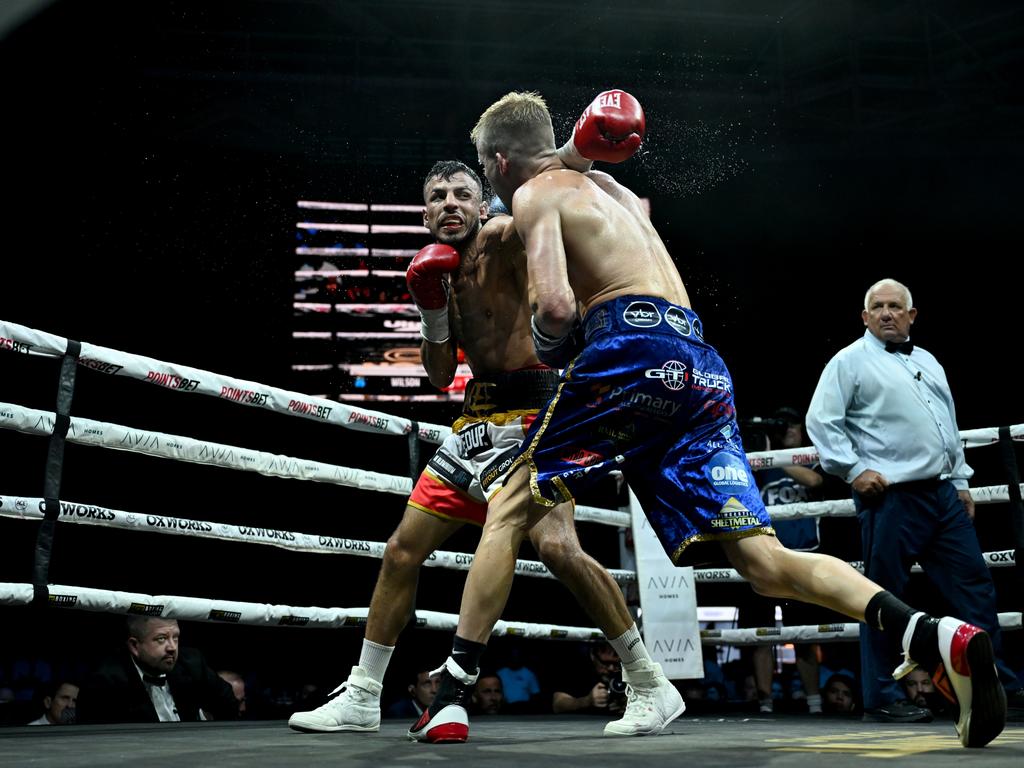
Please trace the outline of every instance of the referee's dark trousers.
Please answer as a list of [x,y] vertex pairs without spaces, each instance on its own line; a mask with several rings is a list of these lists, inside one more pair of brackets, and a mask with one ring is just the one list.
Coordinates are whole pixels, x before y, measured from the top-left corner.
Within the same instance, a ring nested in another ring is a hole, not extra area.
[[[919,563],[943,599],[948,614],[985,629],[992,636],[1000,679],[1008,690],[1016,690],[1022,684],[1002,660],[1002,639],[998,623],[995,589],[972,523],[952,482],[945,480],[922,480],[890,485],[882,495],[868,498],[854,492],[854,500],[860,525],[866,577],[902,599],[913,562]],[[890,632],[879,632],[862,624],[860,629],[863,703],[866,710],[907,698],[900,683],[892,679],[892,672],[901,660],[901,638]]]

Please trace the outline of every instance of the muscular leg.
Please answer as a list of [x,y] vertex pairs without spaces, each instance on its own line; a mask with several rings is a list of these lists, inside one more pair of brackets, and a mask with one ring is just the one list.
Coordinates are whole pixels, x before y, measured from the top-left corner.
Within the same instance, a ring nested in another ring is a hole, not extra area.
[[521,467],[508,478],[502,491],[490,502],[486,521],[463,592],[457,636],[476,643],[486,644],[495,624],[502,614],[510,593],[518,551],[532,524],[551,510],[534,503],[529,483],[529,473]]
[[622,592],[607,570],[581,548],[574,523],[572,504],[566,503],[558,506],[537,522],[529,531],[530,539],[540,558],[556,577],[560,579],[574,595],[581,606],[608,638],[617,638],[633,625],[633,619],[626,605]]
[[370,604],[365,634],[366,639],[383,646],[393,646],[413,611],[420,568],[428,556],[460,527],[462,523],[439,518],[408,505],[400,523],[388,540],[381,567]]
[[722,543],[723,548],[731,563],[759,594],[780,598],[793,599],[826,607],[863,622],[868,601],[883,589],[840,560],[824,554],[791,551],[782,546],[774,536],[759,535]]
[[289,727],[303,732],[334,732],[341,731],[374,732],[380,729],[380,699],[383,679],[398,637],[412,613],[420,568],[428,555],[462,525],[436,517],[408,505],[402,519],[388,541],[370,605],[365,635],[358,665],[354,666],[347,680],[332,693],[338,694],[313,711],[294,713],[289,720]]

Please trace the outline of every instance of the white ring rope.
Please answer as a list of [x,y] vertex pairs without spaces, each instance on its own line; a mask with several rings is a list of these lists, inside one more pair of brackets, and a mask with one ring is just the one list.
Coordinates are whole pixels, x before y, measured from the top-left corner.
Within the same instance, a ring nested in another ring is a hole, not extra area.
[[[819,457],[815,447],[802,447],[798,448],[753,452],[746,454],[752,469],[756,471],[777,467],[794,466],[811,466],[819,462]],[[961,430],[959,436],[965,448],[973,448],[999,443],[999,427]],[[1024,424],[1009,426],[1010,438],[1015,441],[1024,441]]]
[[[130,428],[125,426],[76,417],[71,417],[67,440],[74,443],[130,451],[147,455],[264,474],[277,477],[325,482],[366,490],[378,491],[409,496],[413,483],[407,478],[334,465],[181,436]],[[770,507],[768,511],[772,520],[786,520],[817,517],[847,517],[856,515],[852,498],[817,502],[797,503]],[[54,413],[0,402],[0,427],[34,435],[47,436],[53,432]],[[576,508],[576,520],[626,527],[630,525],[628,513],[581,505]],[[969,489],[976,504],[1001,503],[1009,500],[1008,485],[996,485]]]
[[[386,543],[288,531],[123,511],[61,500],[60,521],[109,527],[124,530],[159,533],[236,542],[269,545],[297,552],[324,554],[341,554],[383,559]],[[42,520],[47,505],[43,498],[0,495],[0,517],[25,520]],[[424,566],[468,571],[474,558],[473,554],[437,550],[425,561]],[[515,574],[552,579],[556,578],[541,561],[516,560]],[[636,582],[635,571],[607,569],[614,580],[620,583]]]
[[[105,374],[125,376],[180,391],[197,392],[233,402],[370,432],[404,435],[413,429],[413,421],[185,366],[171,364],[82,342],[78,364]],[[288,478],[329,482],[359,489],[408,495],[413,487],[410,479],[90,420],[72,417],[67,439],[72,442]],[[50,605],[127,613],[151,612],[173,618],[240,623],[338,627],[364,624],[368,609],[297,608],[186,597],[146,595],[50,584]],[[273,545],[302,552],[342,553],[382,559],[386,544],[380,543],[126,512],[62,501],[61,518],[75,522]],[[858,624],[829,625],[703,631],[703,644],[739,644],[856,639]],[[0,320],[0,350],[53,357],[66,354],[68,339]],[[494,633],[534,638],[594,639],[602,636],[598,629],[499,621]],[[0,402],[0,426],[46,437],[54,431],[54,414]],[[855,515],[852,499],[785,505],[786,509],[768,509],[772,520]],[[747,454],[753,469],[814,464],[819,460],[814,448],[798,448]],[[41,520],[46,503],[40,498],[0,497],[0,516]],[[575,519],[628,527],[629,513],[578,506]],[[467,571],[474,557],[469,554],[437,551],[424,564]],[[34,598],[32,585],[0,583],[0,604],[27,604]],[[459,617],[430,611],[416,611],[417,626],[453,631]],[[966,449],[999,442],[998,427],[960,432]],[[703,583],[744,581],[734,569],[695,569],[694,580]],[[971,489],[972,498],[979,504],[1008,501],[1008,485]],[[447,427],[420,423],[418,437],[439,444],[451,431]],[[517,574],[553,578],[545,566],[537,561],[516,561]],[[990,568],[1014,565],[1012,550],[984,553]],[[1021,614],[1000,614],[1001,627],[1020,629]],[[609,571],[619,583],[635,581],[634,571]],[[1024,424],[1008,428],[1012,440],[1024,440]],[[862,562],[850,564],[863,571]]]
[[[342,554],[383,559],[386,543],[239,525],[124,511],[62,500],[60,519],[66,522],[103,526],[126,530],[161,533],[244,543],[263,544],[298,552],[325,554]],[[0,517],[25,520],[42,520],[45,512],[45,500],[41,498],[0,495]],[[426,566],[468,571],[474,558],[474,554],[436,550],[425,562]],[[699,583],[741,583],[747,581],[734,569],[728,568],[694,569],[694,580]],[[556,578],[540,561],[516,560],[515,574],[547,578]],[[982,553],[989,568],[1015,566],[1014,549]],[[608,568],[608,572],[617,583],[631,583],[636,581],[635,571]],[[862,560],[847,563],[859,571],[864,571]],[[914,564],[910,572],[923,573],[921,565]]]
[[[123,376],[184,392],[196,392],[232,402],[364,431],[405,436],[412,428],[412,421],[394,415],[352,407],[345,404],[210,372],[96,345],[82,341],[78,364],[107,375]],[[51,357],[63,356],[68,348],[66,338],[0,319],[0,350]],[[748,453],[752,469],[764,469],[774,466],[807,465],[817,463],[817,452],[812,447]],[[998,443],[998,428],[984,428],[960,432],[966,448]],[[419,438],[438,445],[451,433],[448,426],[419,423]],[[1024,441],[1024,424],[1010,426],[1010,437],[1016,441]]]
[[[339,608],[297,607],[168,595],[154,595],[54,584],[49,587],[48,601],[51,606],[109,613],[153,615],[183,620],[259,625],[329,628],[365,626],[369,608]],[[739,645],[771,644],[795,642],[833,642],[859,639],[859,624],[850,623],[776,627],[701,630],[702,645],[734,644]],[[511,636],[535,639],[592,640],[603,638],[603,633],[595,628],[513,622],[499,620],[494,629],[494,636]],[[457,628],[458,615],[416,610],[414,620],[417,628],[453,631]],[[0,605],[27,605],[33,601],[33,587],[27,584],[0,583]],[[1000,627],[1009,630],[1022,628],[1021,612],[998,613]]]
[[[71,443],[128,451],[152,456],[263,474],[276,477],[324,482],[355,488],[407,496],[412,492],[412,481],[407,477],[389,475],[254,450],[182,436],[144,430],[72,416],[66,439]],[[0,402],[0,427],[34,435],[47,436],[53,432],[54,413]],[[629,525],[629,514],[619,511],[580,506],[576,508],[576,520],[624,527]]]
[[[103,374],[127,377],[182,392],[200,393],[224,400],[291,416],[297,416],[358,430],[384,434],[405,435],[411,431],[413,422],[404,418],[375,411],[360,409],[334,401],[209,372],[201,369],[165,362],[88,343],[83,340],[78,364]],[[0,319],[0,350],[53,357],[64,356],[68,339]],[[450,427],[420,422],[418,433],[421,440],[437,444],[450,434]]]
[[[710,569],[694,569],[694,580],[699,583],[743,583],[747,581],[734,569],[728,568],[714,568]],[[1014,549],[998,551],[983,552],[983,558],[989,568],[1014,567],[1015,563]],[[863,574],[864,566],[863,561],[850,561],[846,563]],[[911,573],[924,573],[925,571],[919,564],[914,563],[911,568]]]
[[[726,629],[705,629],[700,632],[702,645],[751,645],[844,641],[859,639],[860,623],[836,623],[832,624]],[[1007,612],[998,614],[999,627],[1004,630],[1018,630],[1022,628],[1022,612]]]
[[[410,478],[389,475],[328,464],[182,436],[136,429],[78,417],[71,417],[66,440],[77,444],[129,451],[146,455],[263,474],[269,476],[325,482],[356,488],[405,495],[411,494],[412,484]],[[28,434],[48,436],[53,431],[54,413],[0,402],[0,426]]]
[[[109,613],[153,615],[184,620],[221,622],[238,624],[332,628],[364,626],[369,608],[349,608],[298,607],[169,595],[153,595],[66,585],[50,584],[48,602],[51,606]],[[580,640],[598,639],[604,636],[598,629],[520,622],[498,621],[493,634],[529,638]],[[414,618],[416,627],[454,631],[457,627],[458,615],[417,610]],[[27,605],[33,601],[33,587],[27,584],[0,583],[0,605]]]

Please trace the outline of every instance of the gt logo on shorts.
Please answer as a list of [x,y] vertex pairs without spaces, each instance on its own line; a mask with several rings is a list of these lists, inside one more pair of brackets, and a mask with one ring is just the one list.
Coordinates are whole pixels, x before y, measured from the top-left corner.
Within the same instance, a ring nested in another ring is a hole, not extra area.
[[460,442],[460,454],[464,459],[469,459],[485,451],[492,449],[493,445],[491,440],[487,433],[487,422],[481,422],[472,425],[462,430],[458,435]]
[[656,369],[647,369],[645,372],[645,377],[651,379],[660,379],[669,390],[676,391],[680,390],[684,388],[688,379],[687,368],[685,364],[675,360],[671,360],[664,362],[662,368]]
[[662,318],[658,309],[653,303],[644,301],[636,301],[627,306],[623,313],[623,318],[626,323],[635,327],[644,328],[654,327],[660,324]]

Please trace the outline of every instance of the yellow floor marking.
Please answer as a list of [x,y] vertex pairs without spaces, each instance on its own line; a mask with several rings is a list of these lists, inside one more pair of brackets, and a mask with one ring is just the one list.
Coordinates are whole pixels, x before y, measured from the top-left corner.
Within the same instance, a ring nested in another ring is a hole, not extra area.
[[[866,757],[885,758],[903,757],[933,751],[963,749],[956,735],[952,733],[942,735],[909,730],[886,730],[877,732],[859,732],[807,737],[766,739],[767,743],[776,751],[807,752],[841,754],[854,754]],[[992,744],[1024,743],[1024,731],[1014,729],[1000,735]]]

